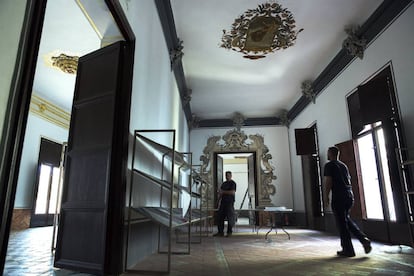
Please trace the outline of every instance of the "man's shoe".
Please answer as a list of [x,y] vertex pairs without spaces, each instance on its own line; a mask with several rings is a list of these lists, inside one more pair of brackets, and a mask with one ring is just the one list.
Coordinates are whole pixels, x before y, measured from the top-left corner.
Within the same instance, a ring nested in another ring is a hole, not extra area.
[[355,253],[343,251],[337,251],[337,255],[343,257],[354,257],[355,255]]
[[362,244],[364,248],[364,250],[366,254],[370,253],[372,249],[371,245],[371,241],[367,238],[364,238],[364,241],[363,239]]
[[224,235],[224,233],[219,232],[215,234],[214,233],[213,237],[223,237]]

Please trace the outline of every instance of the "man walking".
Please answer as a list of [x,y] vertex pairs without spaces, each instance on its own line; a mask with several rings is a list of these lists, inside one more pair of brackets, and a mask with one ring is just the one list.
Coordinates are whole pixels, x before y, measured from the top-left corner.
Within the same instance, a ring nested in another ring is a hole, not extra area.
[[337,252],[337,256],[348,257],[354,257],[355,253],[351,238],[351,233],[360,241],[364,248],[365,253],[369,253],[371,250],[371,242],[350,217],[349,212],[354,202],[354,198],[350,181],[350,175],[347,166],[342,162],[338,160],[339,156],[339,149],[336,147],[330,147],[327,153],[329,162],[325,166],[324,170],[325,192],[325,207],[329,206],[329,194],[332,190],[332,195],[331,206],[335,216],[338,230],[339,230],[342,250]]

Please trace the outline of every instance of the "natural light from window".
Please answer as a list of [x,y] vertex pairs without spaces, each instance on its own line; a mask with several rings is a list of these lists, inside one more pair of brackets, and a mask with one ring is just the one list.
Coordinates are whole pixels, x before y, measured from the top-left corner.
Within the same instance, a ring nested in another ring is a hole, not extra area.
[[381,196],[379,188],[378,173],[373,143],[372,134],[368,134],[359,138],[358,143],[361,170],[362,176],[363,186],[367,216],[368,219],[377,219],[384,220],[382,203]]

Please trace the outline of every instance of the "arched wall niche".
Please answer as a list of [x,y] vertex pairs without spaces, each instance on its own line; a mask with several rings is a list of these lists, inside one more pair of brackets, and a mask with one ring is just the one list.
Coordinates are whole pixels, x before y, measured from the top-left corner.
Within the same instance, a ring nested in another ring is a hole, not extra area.
[[231,153],[254,152],[256,157],[255,163],[256,179],[256,190],[257,196],[256,207],[272,206],[270,195],[276,194],[276,188],[271,182],[277,178],[273,173],[274,169],[269,162],[272,158],[268,148],[264,143],[264,136],[257,134],[248,136],[242,131],[234,129],[229,131],[222,136],[212,136],[208,138],[207,143],[200,158],[201,164],[198,172],[204,185],[201,186],[202,200],[202,207],[207,208],[215,208],[214,203],[214,198],[216,191],[215,185],[216,173],[215,154],[226,153]]

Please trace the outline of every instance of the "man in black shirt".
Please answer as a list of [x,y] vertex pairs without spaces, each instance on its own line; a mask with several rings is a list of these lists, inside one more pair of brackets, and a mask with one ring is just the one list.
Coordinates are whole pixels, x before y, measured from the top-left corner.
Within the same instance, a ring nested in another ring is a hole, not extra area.
[[339,230],[342,250],[337,252],[337,256],[350,257],[354,257],[355,253],[351,238],[351,233],[360,241],[364,248],[366,254],[372,250],[370,241],[367,237],[358,227],[350,217],[349,212],[353,204],[354,200],[348,167],[342,162],[338,160],[339,156],[339,149],[336,147],[330,147],[327,154],[329,162],[325,166],[324,170],[325,192],[325,207],[329,206],[329,194],[332,190],[332,195],[331,206],[335,216],[338,230]]
[[212,236],[224,236],[224,223],[226,216],[228,221],[227,232],[227,237],[230,237],[232,234],[232,228],[235,222],[235,214],[234,207],[236,187],[236,183],[232,179],[232,172],[228,171],[225,174],[226,178],[226,182],[223,182],[218,192],[219,193],[218,200],[217,222],[218,224],[218,232]]

